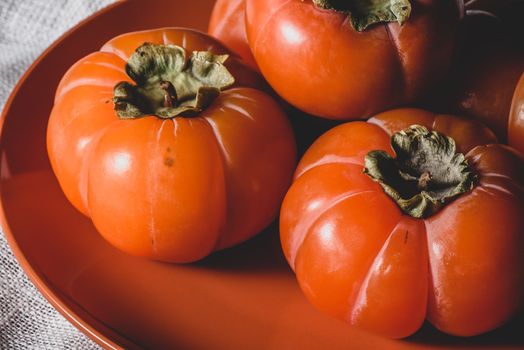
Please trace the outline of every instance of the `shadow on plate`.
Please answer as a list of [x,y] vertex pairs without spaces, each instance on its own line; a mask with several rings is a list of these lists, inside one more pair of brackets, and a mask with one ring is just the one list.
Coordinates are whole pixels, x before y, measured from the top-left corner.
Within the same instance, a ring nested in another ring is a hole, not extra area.
[[278,228],[278,223],[274,222],[261,233],[249,240],[233,247],[216,252],[208,257],[190,265],[196,268],[201,268],[219,270],[226,270],[229,272],[244,272],[249,271],[250,273],[275,271],[292,273],[286,261],[281,249]]

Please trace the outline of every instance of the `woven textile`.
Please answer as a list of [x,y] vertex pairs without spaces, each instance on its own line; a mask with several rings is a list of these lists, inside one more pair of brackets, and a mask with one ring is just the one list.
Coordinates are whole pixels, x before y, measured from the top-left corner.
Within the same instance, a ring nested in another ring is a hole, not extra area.
[[[2,109],[12,89],[22,74],[41,52],[63,33],[84,18],[101,8],[113,2],[115,0],[0,0],[0,109]],[[32,350],[53,349],[99,349],[101,348],[80,332],[59,314],[41,295],[29,281],[14,258],[3,234],[0,234],[0,349]]]

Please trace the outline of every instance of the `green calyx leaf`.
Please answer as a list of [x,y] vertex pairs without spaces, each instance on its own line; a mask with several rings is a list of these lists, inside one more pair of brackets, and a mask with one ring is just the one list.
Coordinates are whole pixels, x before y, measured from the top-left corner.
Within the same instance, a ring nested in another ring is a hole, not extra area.
[[394,200],[404,213],[416,218],[426,218],[438,212],[444,205],[458,196],[472,189],[475,185],[476,177],[471,170],[464,155],[456,152],[456,145],[453,139],[434,131],[429,131],[424,127],[415,125],[393,135],[391,143],[396,155],[395,159],[383,151],[371,151],[366,155],[364,173],[379,183],[387,194]]
[[396,22],[402,25],[410,16],[412,7],[409,0],[312,0],[317,7],[324,9],[332,10],[343,13],[348,14],[351,24],[355,30],[359,32],[363,31],[371,25],[381,23]]
[[164,119],[179,116],[192,116],[202,111],[211,104],[221,91],[233,85],[235,80],[224,65],[229,55],[215,55],[208,51],[194,52],[186,59],[186,49],[173,45],[158,45],[145,43],[136,50],[126,64],[126,72],[135,83],[123,82],[118,83],[114,89],[114,101],[116,114],[122,119],[131,119],[153,114]]

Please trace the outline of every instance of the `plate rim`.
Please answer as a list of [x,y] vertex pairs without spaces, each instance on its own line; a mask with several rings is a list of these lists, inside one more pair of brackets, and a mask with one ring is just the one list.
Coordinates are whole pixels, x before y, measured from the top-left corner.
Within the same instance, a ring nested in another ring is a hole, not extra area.
[[[25,274],[38,291],[51,305],[56,310],[72,325],[99,345],[106,349],[117,350],[125,350],[123,342],[111,339],[86,321],[64,301],[64,297],[53,291],[53,287],[47,280],[28,260],[12,232],[6,217],[3,201],[0,198],[0,224],[2,231],[15,258]],[[123,5],[127,1],[123,0],[117,0],[113,3],[108,5],[85,18],[69,29],[52,42],[31,64],[18,80],[11,92],[0,114],[0,141],[4,136],[4,127],[7,115],[10,114],[12,104],[18,94],[19,90],[42,60],[64,40],[93,19]],[[126,342],[130,342],[129,346],[139,346],[125,337]],[[122,334],[117,334],[121,337],[124,338]]]

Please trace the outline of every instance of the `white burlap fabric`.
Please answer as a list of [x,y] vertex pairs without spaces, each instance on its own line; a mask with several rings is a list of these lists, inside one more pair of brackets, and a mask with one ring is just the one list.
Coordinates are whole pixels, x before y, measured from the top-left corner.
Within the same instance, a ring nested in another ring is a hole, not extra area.
[[[113,2],[115,0],[0,0],[0,110],[2,109],[12,89],[22,74],[41,52],[63,33],[84,18],[101,8]],[[52,308],[29,281],[14,258],[3,234],[0,234],[0,349],[32,350],[53,349],[101,349],[97,345],[80,332]]]

